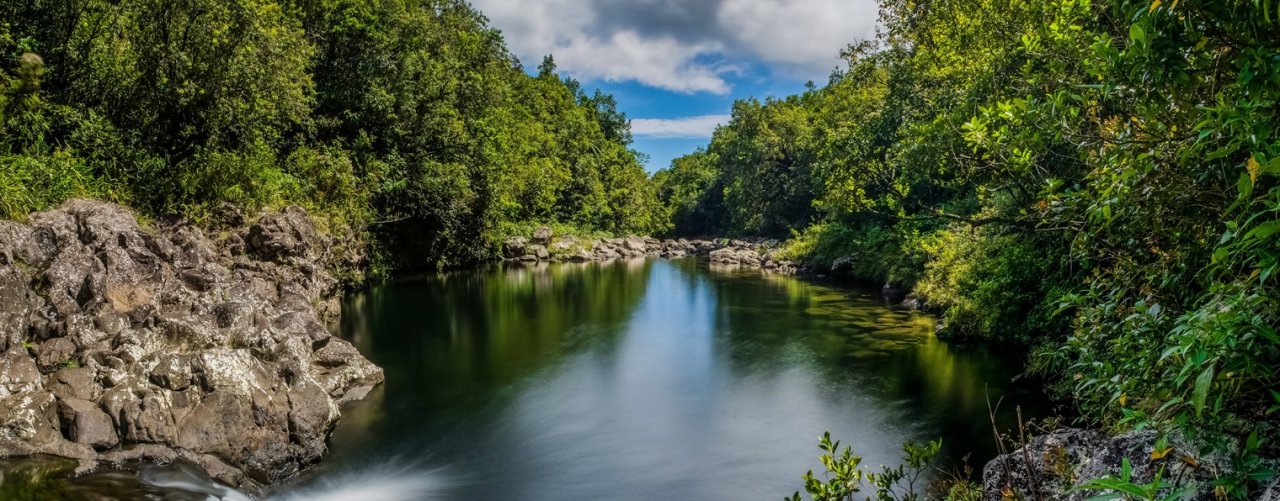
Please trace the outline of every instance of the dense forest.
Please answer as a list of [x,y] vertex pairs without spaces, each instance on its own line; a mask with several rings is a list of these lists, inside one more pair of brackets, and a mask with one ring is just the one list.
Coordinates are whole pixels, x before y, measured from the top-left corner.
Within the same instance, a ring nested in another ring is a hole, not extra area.
[[1239,459],[1239,474],[1222,488],[1239,496],[1249,480],[1267,476],[1255,453],[1275,457],[1280,397],[1277,274],[1280,263],[1280,6],[1264,1],[1059,0],[1040,2],[1001,0],[883,1],[880,37],[847,48],[848,68],[834,72],[827,84],[787,98],[739,101],[708,147],[678,160],[656,177],[678,233],[761,234],[790,238],[788,253],[821,269],[848,255],[855,278],[909,288],[928,308],[942,314],[948,334],[1017,341],[1041,347],[1032,358],[1033,370],[1050,376],[1091,422],[1115,429],[1179,429]]
[[586,92],[576,81],[558,76],[549,57],[532,77],[505,48],[501,35],[463,0],[339,1],[278,0],[88,1],[2,3],[0,10],[0,217],[19,218],[72,197],[94,197],[121,202],[152,216],[179,216],[214,225],[229,214],[292,203],[304,206],[355,245],[372,244],[374,266],[453,266],[477,262],[491,255],[494,240],[522,225],[553,222],[584,231],[647,233],[660,229],[660,211],[637,152],[630,148],[629,122],[610,95]]

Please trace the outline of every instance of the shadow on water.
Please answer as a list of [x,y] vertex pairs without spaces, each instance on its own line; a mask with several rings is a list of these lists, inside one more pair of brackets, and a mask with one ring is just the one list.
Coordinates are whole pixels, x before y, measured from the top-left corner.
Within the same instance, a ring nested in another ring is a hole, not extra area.
[[[538,266],[501,266],[403,281],[350,295],[344,307],[344,334],[386,371],[387,381],[364,400],[347,405],[331,441],[331,457],[273,495],[280,499],[776,499],[801,487],[798,475],[816,466],[816,437],[826,430],[853,446],[869,465],[898,463],[902,440],[943,437],[946,468],[959,465],[964,454],[972,452],[976,466],[994,454],[986,402],[1003,398],[1005,410],[1021,404],[1027,417],[1045,413],[1036,382],[1013,383],[1021,359],[983,347],[954,345],[934,337],[932,317],[884,306],[875,295],[819,282],[711,266],[699,259]],[[64,474],[46,474],[47,484],[64,489],[95,481],[96,475],[68,481]],[[157,489],[155,478],[197,485],[183,471],[165,471],[137,489]],[[138,476],[117,473],[117,484],[138,484]],[[14,483],[4,466],[0,488]],[[1005,412],[1001,427],[1011,427],[1012,412]]]

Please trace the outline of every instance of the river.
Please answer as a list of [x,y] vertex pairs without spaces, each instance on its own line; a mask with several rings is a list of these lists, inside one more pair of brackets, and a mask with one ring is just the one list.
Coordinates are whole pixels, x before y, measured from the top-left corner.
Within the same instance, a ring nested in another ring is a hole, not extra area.
[[[331,456],[300,479],[275,491],[277,497],[303,499],[509,499],[532,500],[605,499],[779,499],[801,488],[803,472],[819,468],[817,439],[825,430],[852,446],[865,465],[898,464],[903,440],[943,439],[941,470],[959,470],[967,453],[975,470],[996,453],[987,407],[1001,400],[1000,427],[1011,428],[1015,404],[1029,417],[1048,413],[1037,381],[1014,382],[1023,362],[1016,351],[944,341],[933,334],[933,317],[886,306],[876,293],[747,269],[721,268],[696,258],[530,266],[496,266],[400,281],[348,296],[344,306],[343,333],[386,372],[386,382],[364,400],[347,406],[331,441]],[[128,484],[117,474],[115,483],[93,477],[62,481],[88,493]],[[150,484],[137,493],[168,490]]]

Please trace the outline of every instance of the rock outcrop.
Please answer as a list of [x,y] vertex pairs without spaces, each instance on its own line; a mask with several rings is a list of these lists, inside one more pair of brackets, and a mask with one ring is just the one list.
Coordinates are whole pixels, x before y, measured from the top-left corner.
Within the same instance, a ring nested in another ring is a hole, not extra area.
[[609,238],[589,240],[569,236],[555,237],[548,228],[538,228],[530,238],[519,236],[510,238],[503,243],[503,256],[506,261],[531,263],[542,262],[572,262],[605,261],[642,257],[680,258],[687,256],[707,256],[714,264],[758,268],[777,273],[794,274],[803,270],[798,264],[778,256],[779,242],[775,240],[682,239],[659,239],[647,236],[643,237]]
[[1031,439],[1025,447],[989,461],[983,471],[984,499],[993,501],[1007,499],[1081,500],[1105,493],[1093,490],[1074,490],[1080,485],[1108,476],[1119,477],[1123,461],[1127,458],[1132,468],[1132,483],[1148,484],[1159,471],[1164,482],[1176,482],[1178,487],[1187,489],[1188,499],[1215,499],[1213,481],[1229,467],[1229,459],[1205,457],[1180,439],[1170,439],[1163,449],[1156,452],[1157,438],[1155,431],[1138,431],[1112,437],[1098,431],[1067,428]]
[[82,468],[131,460],[190,460],[223,482],[248,488],[285,479],[321,459],[343,402],[361,397],[384,376],[348,342],[332,336],[324,324],[337,316],[339,284],[326,270],[331,242],[319,234],[304,211],[293,207],[265,215],[249,227],[213,237],[190,225],[172,224],[143,229],[129,209],[103,202],[72,200],[56,210],[32,214],[28,224],[0,220],[0,455],[52,454],[81,460]]

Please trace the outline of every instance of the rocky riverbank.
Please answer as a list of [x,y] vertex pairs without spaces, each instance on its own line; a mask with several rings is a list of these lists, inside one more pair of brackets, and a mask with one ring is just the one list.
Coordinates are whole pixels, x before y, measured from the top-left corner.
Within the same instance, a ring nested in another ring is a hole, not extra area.
[[347,342],[333,336],[324,324],[337,318],[339,283],[326,271],[334,258],[330,241],[319,233],[302,209],[292,208],[264,215],[253,224],[213,235],[181,222],[143,227],[128,209],[104,202],[72,200],[55,210],[32,214],[27,224],[0,220],[0,456],[51,454],[81,460],[81,470],[139,460],[168,461],[181,458],[196,463],[216,479],[248,490],[289,477],[321,459],[343,402],[360,398],[383,379],[382,372]]
[[[1123,462],[1127,459],[1131,466],[1131,482],[1135,484],[1150,484],[1158,473],[1163,482],[1185,490],[1182,499],[1209,500],[1220,499],[1213,482],[1234,467],[1230,457],[1205,455],[1195,446],[1177,437],[1158,443],[1156,432],[1151,430],[1135,431],[1112,437],[1095,430],[1064,428],[1031,439],[1025,446],[988,462],[983,470],[983,500],[994,501],[1006,499],[1082,500],[1104,493],[1096,490],[1077,490],[1078,486],[1106,477],[1120,478]],[[1280,501],[1280,481],[1276,481],[1260,494],[1249,498],[1267,501]]]
[[529,237],[518,236],[507,239],[503,244],[503,259],[510,262],[578,262],[601,261],[641,257],[678,258],[697,255],[708,256],[714,264],[749,267],[784,274],[795,274],[805,271],[800,265],[780,256],[780,241],[768,239],[660,239],[648,236],[634,236],[622,238],[583,239],[572,236],[556,236],[549,227],[536,229]]

